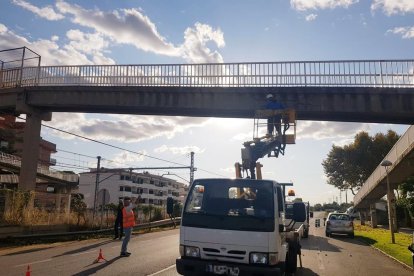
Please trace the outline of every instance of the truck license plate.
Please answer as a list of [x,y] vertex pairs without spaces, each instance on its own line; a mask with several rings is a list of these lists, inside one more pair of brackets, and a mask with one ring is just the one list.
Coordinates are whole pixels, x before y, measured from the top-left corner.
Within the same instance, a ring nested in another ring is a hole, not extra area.
[[208,265],[207,268],[207,272],[210,272],[217,275],[223,275],[238,276],[240,271],[238,267],[231,267],[223,265]]

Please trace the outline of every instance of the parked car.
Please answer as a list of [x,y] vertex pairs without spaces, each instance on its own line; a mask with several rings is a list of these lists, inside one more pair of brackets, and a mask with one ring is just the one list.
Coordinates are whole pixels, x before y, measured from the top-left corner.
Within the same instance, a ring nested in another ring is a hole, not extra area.
[[360,216],[358,211],[355,209],[353,208],[355,207],[349,207],[346,211],[346,212],[351,218],[352,219],[359,219]]
[[345,234],[352,238],[354,237],[354,227],[352,219],[348,214],[344,213],[329,213],[328,216],[326,223],[326,226],[325,233],[328,238],[332,233]]

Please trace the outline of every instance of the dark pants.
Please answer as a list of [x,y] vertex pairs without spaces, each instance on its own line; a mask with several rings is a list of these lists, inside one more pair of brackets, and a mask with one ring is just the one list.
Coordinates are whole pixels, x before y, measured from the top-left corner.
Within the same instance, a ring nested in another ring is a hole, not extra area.
[[271,135],[273,134],[273,133],[274,128],[276,131],[275,135],[281,135],[281,115],[279,114],[276,115],[272,117],[269,117],[267,120],[267,133]]
[[[122,220],[121,220],[117,218],[115,221],[114,230],[115,239],[116,238],[120,237],[119,238],[121,239],[123,235],[123,225]],[[119,231],[118,229],[119,227]]]

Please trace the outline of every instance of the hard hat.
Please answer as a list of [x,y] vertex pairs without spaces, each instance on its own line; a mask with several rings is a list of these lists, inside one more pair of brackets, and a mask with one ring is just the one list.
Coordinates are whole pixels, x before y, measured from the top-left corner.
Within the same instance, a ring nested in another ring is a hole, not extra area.
[[270,99],[274,97],[273,96],[272,94],[268,94],[266,97],[266,99]]
[[295,196],[295,191],[293,189],[289,189],[288,192],[288,196]]

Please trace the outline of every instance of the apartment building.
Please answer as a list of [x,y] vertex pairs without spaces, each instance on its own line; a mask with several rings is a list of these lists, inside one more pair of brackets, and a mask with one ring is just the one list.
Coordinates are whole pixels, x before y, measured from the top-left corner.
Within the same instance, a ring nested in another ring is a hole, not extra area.
[[[149,204],[159,206],[165,206],[168,196],[182,203],[186,195],[186,185],[175,180],[160,176],[151,174],[147,172],[141,173],[135,173],[128,170],[120,169],[101,169],[99,173],[99,191],[106,190],[109,195],[109,203],[117,204],[121,198],[127,197],[136,198],[140,195],[142,204]],[[94,168],[89,172],[80,174],[79,183],[79,193],[84,194],[84,200],[88,208],[93,208],[94,202],[96,181],[97,177],[96,170]],[[97,205],[102,205],[99,201]]]

